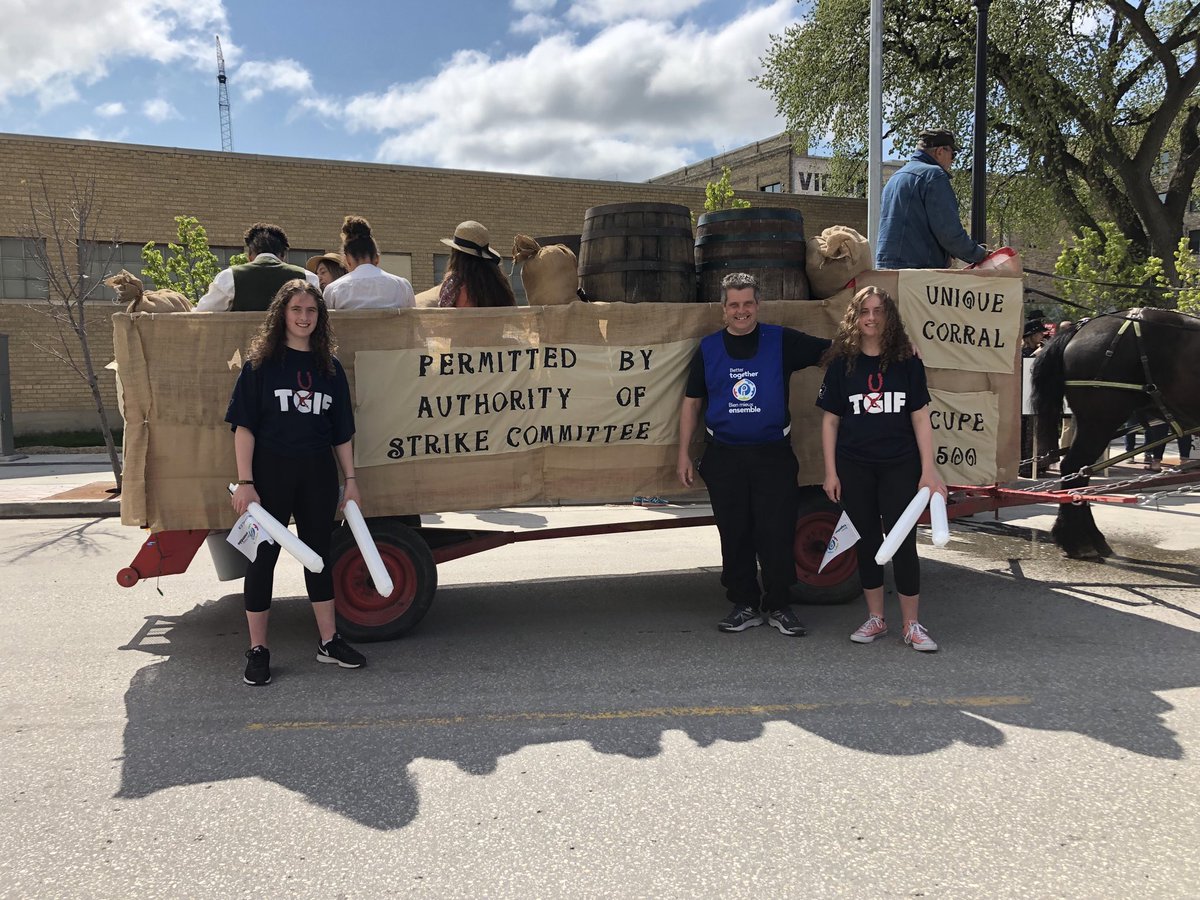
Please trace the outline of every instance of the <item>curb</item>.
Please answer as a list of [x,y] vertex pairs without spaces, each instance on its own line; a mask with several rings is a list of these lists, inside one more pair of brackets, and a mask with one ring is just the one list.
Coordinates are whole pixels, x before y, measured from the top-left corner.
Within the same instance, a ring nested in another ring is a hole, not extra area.
[[6,502],[0,504],[0,519],[59,518],[99,518],[120,517],[120,501],[116,499],[98,501],[64,500],[60,501],[50,500]]

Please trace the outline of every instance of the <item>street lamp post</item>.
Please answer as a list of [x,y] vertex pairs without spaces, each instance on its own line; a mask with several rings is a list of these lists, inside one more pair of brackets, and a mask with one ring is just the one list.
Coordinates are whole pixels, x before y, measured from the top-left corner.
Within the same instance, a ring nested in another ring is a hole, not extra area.
[[991,0],[973,0],[977,13],[976,52],[975,65],[973,154],[972,169],[971,234],[976,243],[985,244],[987,239],[986,201],[987,56],[988,13]]

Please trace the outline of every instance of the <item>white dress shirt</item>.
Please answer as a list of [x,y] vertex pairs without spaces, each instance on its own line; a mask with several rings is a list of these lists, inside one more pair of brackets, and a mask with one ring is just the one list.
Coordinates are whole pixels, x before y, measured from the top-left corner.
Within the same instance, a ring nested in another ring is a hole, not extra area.
[[415,306],[415,295],[410,282],[405,278],[388,273],[373,264],[362,263],[342,277],[335,280],[326,287],[323,295],[329,309],[403,308]]
[[[226,268],[218,273],[211,283],[207,292],[194,307],[194,311],[227,311],[231,310],[235,292],[232,268]],[[305,276],[308,282],[319,289],[319,280],[316,275],[305,270]],[[287,262],[268,252],[264,252],[256,255],[255,259],[266,258]]]

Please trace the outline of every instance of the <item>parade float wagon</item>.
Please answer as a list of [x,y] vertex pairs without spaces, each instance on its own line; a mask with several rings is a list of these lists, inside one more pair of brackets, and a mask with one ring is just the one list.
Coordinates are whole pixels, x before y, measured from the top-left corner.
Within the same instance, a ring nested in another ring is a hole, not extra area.
[[[677,479],[678,417],[687,366],[701,337],[722,327],[718,303],[572,303],[564,305],[497,309],[403,309],[331,313],[339,350],[355,399],[355,463],[370,529],[395,587],[387,597],[378,594],[348,527],[339,526],[331,553],[340,631],[355,640],[392,639],[412,628],[427,611],[437,589],[437,564],[516,541],[712,524],[702,504],[691,516],[631,508],[628,522],[518,531],[435,528],[436,514],[527,505],[622,503],[637,497],[669,497],[674,503],[705,502],[704,491],[684,492]],[[236,474],[232,437],[223,416],[247,346],[262,316],[250,313],[138,314],[114,316],[114,337],[125,425],[121,522],[151,532],[135,559],[116,576],[122,585],[186,570],[206,537],[216,545],[235,519],[226,487]],[[950,516],[1036,500],[1027,494],[1010,501],[998,485],[1018,477],[1022,278],[1012,272],[908,270],[865,273],[829,300],[763,302],[759,319],[831,338],[854,290],[873,283],[893,293],[928,372],[936,463],[951,492]],[[798,602],[840,602],[858,595],[854,552],[844,553],[822,572],[817,571],[840,511],[823,496],[819,412],[813,402],[823,374],[815,368],[795,373],[791,385],[792,439],[803,487],[795,540]]]

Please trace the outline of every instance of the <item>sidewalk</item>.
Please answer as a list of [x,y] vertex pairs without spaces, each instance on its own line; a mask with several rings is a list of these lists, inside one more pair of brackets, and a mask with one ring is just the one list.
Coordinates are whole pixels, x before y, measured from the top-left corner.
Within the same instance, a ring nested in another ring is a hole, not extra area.
[[105,453],[54,454],[37,453],[0,462],[0,518],[111,517],[119,515],[119,499],[107,492],[116,486],[109,459]]

